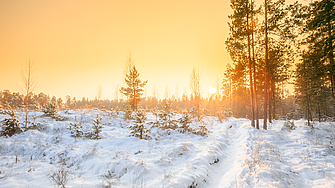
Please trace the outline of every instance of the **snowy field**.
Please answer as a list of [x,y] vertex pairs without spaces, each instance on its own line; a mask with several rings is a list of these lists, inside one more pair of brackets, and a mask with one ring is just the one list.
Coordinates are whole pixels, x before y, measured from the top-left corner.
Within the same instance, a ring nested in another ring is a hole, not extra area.
[[[124,121],[121,115],[112,115],[107,112],[95,110],[77,110],[66,113],[62,111],[58,113],[63,117],[67,117],[66,121],[57,121],[47,117],[43,117],[41,112],[31,112],[29,116],[37,116],[36,121],[43,124],[43,131],[32,130],[6,138],[0,137],[0,188],[25,187],[57,187],[51,177],[62,174],[67,178],[66,187],[94,187],[157,188],[161,187],[182,188],[253,187],[335,187],[335,125],[331,123],[314,123],[314,131],[306,126],[304,120],[295,121],[296,130],[282,130],[284,121],[274,121],[269,127],[269,131],[258,130],[250,126],[250,121],[246,119],[237,119],[231,118],[221,123],[214,117],[205,117],[204,121],[211,132],[205,136],[153,128],[150,134],[152,140],[142,140],[135,137],[130,137],[130,131],[126,127],[132,123]],[[91,129],[93,119],[97,117],[98,113],[101,117],[104,124],[100,140],[71,137],[71,131],[67,128],[76,120],[87,130]],[[149,113],[147,121],[154,121],[156,117]],[[24,122],[24,114],[19,112],[20,122]],[[0,115],[1,121],[9,115]],[[191,127],[197,127],[198,123],[192,123]]]

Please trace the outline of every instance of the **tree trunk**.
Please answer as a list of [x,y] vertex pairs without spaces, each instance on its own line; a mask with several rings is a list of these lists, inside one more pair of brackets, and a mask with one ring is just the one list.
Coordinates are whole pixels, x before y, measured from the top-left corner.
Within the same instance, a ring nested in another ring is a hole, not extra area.
[[[252,27],[251,33],[252,37],[252,48],[253,64],[253,68],[254,84],[254,91],[255,107],[255,114],[256,124],[256,128],[259,129],[259,125],[258,108],[258,102],[256,80],[256,63],[255,59],[254,44],[254,28],[253,17],[253,13],[251,17]],[[253,12],[253,7],[252,10]]]
[[[254,103],[253,84],[252,67],[251,53],[250,44],[250,35],[249,30],[250,32],[249,25],[249,11],[248,9],[247,18],[247,36],[248,50],[249,68],[250,86],[251,105],[251,126],[255,127],[255,120]],[[249,9],[248,5],[247,6]]]
[[334,64],[333,49],[332,39],[333,35],[332,37],[332,27],[331,20],[329,20],[328,25],[328,31],[329,45],[329,49],[330,49],[329,53],[328,57],[329,55],[329,60],[331,68],[331,83],[333,94],[334,96],[335,92],[335,80],[334,69],[333,71],[334,67],[333,68]]
[[27,92],[26,96],[26,100],[25,104],[26,102],[25,106],[26,104],[25,115],[26,113],[25,120],[25,132],[27,130],[28,126],[28,120],[29,106],[30,101],[29,100],[29,92]]
[[267,106],[268,100],[268,37],[267,20],[267,0],[265,0],[265,68],[264,72],[265,76],[264,93],[264,118],[263,129],[266,130],[267,130]]
[[[273,101],[272,96],[272,89],[270,86],[269,90],[268,95],[269,98],[268,103],[269,108],[268,106],[269,110],[268,108],[269,112],[268,113],[269,123],[272,123],[272,99]],[[272,85],[272,81],[270,79],[270,84],[268,85]]]
[[275,120],[276,118],[276,89],[275,84],[273,81],[272,87],[273,93],[272,91],[273,97],[272,95],[273,101],[273,118],[271,119]]

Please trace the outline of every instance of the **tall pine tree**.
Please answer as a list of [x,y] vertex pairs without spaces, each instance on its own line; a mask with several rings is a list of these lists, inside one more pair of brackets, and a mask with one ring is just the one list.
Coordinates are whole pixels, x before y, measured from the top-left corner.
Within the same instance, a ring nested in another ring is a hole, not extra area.
[[133,111],[137,111],[138,105],[141,99],[141,97],[143,94],[143,88],[147,83],[147,81],[142,82],[139,78],[139,74],[134,64],[129,71],[124,79],[126,84],[126,87],[122,87],[120,88],[120,92],[126,96],[129,100]]

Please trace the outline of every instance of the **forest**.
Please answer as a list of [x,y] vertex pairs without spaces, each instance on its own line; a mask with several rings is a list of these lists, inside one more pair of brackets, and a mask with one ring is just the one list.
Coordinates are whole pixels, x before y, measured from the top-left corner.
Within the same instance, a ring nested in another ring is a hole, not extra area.
[[266,0],[258,6],[254,0],[229,0],[232,13],[229,17],[229,35],[225,42],[226,48],[232,60],[223,71],[223,79],[217,80],[209,95],[205,96],[200,84],[201,70],[193,66],[189,74],[189,89],[181,93],[177,87],[173,94],[166,88],[163,97],[158,97],[155,90],[151,96],[146,93],[145,88],[149,81],[142,77],[130,52],[125,59],[122,82],[115,89],[115,97],[111,99],[102,99],[102,89],[100,85],[94,99],[83,98],[79,99],[70,95],[57,97],[41,92],[37,92],[38,81],[34,63],[30,58],[21,69],[21,79],[20,92],[13,92],[7,89],[0,90],[0,185],[6,187],[98,187],[185,187],[189,188],[224,187],[328,187],[335,186],[334,146],[335,138],[335,64],[334,60],[335,32],[335,0],[326,0],[287,4],[284,0]]

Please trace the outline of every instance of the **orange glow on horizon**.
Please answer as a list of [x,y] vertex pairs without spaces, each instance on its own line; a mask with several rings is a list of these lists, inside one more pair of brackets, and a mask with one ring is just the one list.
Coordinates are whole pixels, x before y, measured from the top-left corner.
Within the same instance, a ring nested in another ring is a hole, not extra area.
[[3,71],[0,75],[0,90],[7,89],[16,92],[21,84],[20,75],[21,67],[29,58],[33,60],[38,81],[38,87],[34,93],[42,92],[64,98],[67,94],[78,99],[85,97],[92,99],[96,96],[99,84],[102,88],[102,99],[114,99],[117,86],[123,86],[123,70],[128,53],[130,51],[140,75],[141,80],[149,80],[144,92],[151,97],[155,91],[159,98],[163,98],[165,89],[168,88],[170,95],[174,94],[181,97],[184,92],[189,90],[189,77],[193,66],[201,70],[201,84],[204,98],[208,96],[209,92],[207,88],[213,84],[217,77],[221,78],[226,64],[231,61],[226,51],[224,44],[228,34],[227,17],[231,12],[228,1],[215,0],[211,1],[189,0],[173,0],[169,1],[151,0],[140,1],[136,0],[94,1],[85,0],[79,1],[69,1],[18,0],[16,1],[0,1],[0,51],[0,64]]

